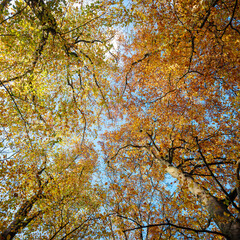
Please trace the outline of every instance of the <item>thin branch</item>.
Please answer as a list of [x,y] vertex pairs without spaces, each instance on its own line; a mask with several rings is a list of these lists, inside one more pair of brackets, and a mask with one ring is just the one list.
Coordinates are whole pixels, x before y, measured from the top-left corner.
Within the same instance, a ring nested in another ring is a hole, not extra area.
[[217,183],[227,197],[228,195],[228,194],[225,189],[224,189],[222,185],[215,176],[209,166],[204,155],[203,154],[200,146],[199,143],[198,137],[195,137],[198,149],[198,153],[199,152],[204,163],[210,173],[213,178]]
[[26,5],[25,7],[18,11],[14,14],[13,15],[8,17],[1,22],[0,21],[0,25],[4,23],[6,21],[7,21],[12,18],[23,12],[27,7]]
[[125,77],[125,83],[124,88],[122,92],[121,96],[123,96],[126,90],[126,88],[128,85],[128,76],[132,70],[134,66],[135,65],[143,61],[148,57],[152,55],[154,53],[146,53],[143,58],[140,59],[132,63],[129,70],[128,71]]
[[[208,166],[214,166],[219,165],[232,164],[232,161],[223,161],[219,162],[216,162],[208,163]],[[194,165],[194,167],[191,171],[190,174],[191,174],[198,168],[207,167],[206,164],[200,164],[198,165]]]
[[[93,18],[86,22],[82,24],[77,27],[63,33],[61,33],[61,35],[65,35],[66,34],[74,31],[80,28],[85,26],[91,22],[99,18],[105,14],[105,11],[104,13],[100,15],[95,17],[96,18]],[[77,39],[75,41],[79,40],[78,39],[78,36]]]
[[108,165],[110,161],[117,157],[117,156],[120,152],[122,150],[129,147],[138,148],[145,148],[145,146],[136,145],[130,144],[128,144],[124,146],[119,148],[115,154],[114,153],[114,157],[113,155],[107,162],[108,162]]
[[60,227],[53,235],[49,240],[53,240],[59,232],[69,224],[69,222],[65,223],[62,227],[61,225]]
[[41,39],[39,43],[39,45],[33,54],[33,60],[31,66],[27,71],[20,75],[6,80],[3,80],[2,83],[6,83],[20,79],[26,76],[27,74],[32,73],[35,68],[37,63],[39,59],[42,54],[45,45],[46,45],[49,34],[49,32],[45,30],[43,30]]
[[110,228],[112,235],[113,240],[116,240],[113,229],[112,221],[111,220],[111,216],[109,216]]
[[239,34],[239,31],[237,29],[233,28],[232,23],[234,16],[234,15],[236,11],[236,9],[238,5],[238,0],[236,0],[234,6],[231,17],[229,22],[224,28],[222,31],[223,31],[222,36],[223,36],[226,31],[226,30],[230,25],[232,29],[237,31]]
[[240,210],[233,201],[232,202],[228,194],[222,185],[215,176],[209,166],[204,155],[203,154],[200,146],[199,143],[198,137],[195,137],[198,149],[198,151],[200,154],[203,161],[211,175],[221,189],[226,196],[228,200],[230,200],[233,205],[236,209]]
[[211,8],[214,7],[215,7],[219,0],[215,0],[209,8],[205,17],[201,25],[200,24],[200,29],[203,28],[211,13]]
[[73,100],[77,108],[77,109],[82,116],[84,123],[83,132],[82,139],[80,145],[81,147],[84,142],[86,132],[87,126],[87,121],[84,113],[80,108],[78,105],[78,104],[75,94],[76,96],[75,91],[73,84],[69,81],[69,75],[67,78],[68,85],[71,87],[72,91]]
[[3,0],[0,4],[0,16],[2,14],[4,9],[11,1],[12,0]]
[[[121,218],[124,219],[128,220],[133,222],[139,226],[138,229],[142,228],[141,227],[141,226],[137,221],[132,218],[126,217],[122,215],[117,213],[116,216]],[[127,232],[127,230],[123,230],[123,232]]]
[[144,102],[144,104],[149,104],[150,103],[151,104],[163,99],[165,97],[169,94],[174,92],[178,89],[174,88],[176,89],[171,90],[167,92],[161,96],[151,101]]
[[80,40],[75,40],[75,44],[83,42],[81,43],[91,43],[89,44],[96,43],[102,43],[102,44],[104,43],[100,40],[90,40],[78,39]]
[[28,127],[29,127],[29,125],[27,121],[25,119],[13,96],[11,90],[7,88],[1,80],[0,81],[0,85],[2,85],[12,100],[13,104],[14,102],[15,107],[21,118],[24,124],[25,129],[27,134],[27,136],[29,140],[29,142],[32,148],[32,146],[31,139],[30,139]]
[[165,223],[154,224],[150,224],[145,226],[140,226],[138,227],[125,230],[123,231],[126,232],[136,230],[144,228],[155,227],[164,226],[168,226],[173,227],[179,229],[187,230],[188,231],[192,231],[196,233],[208,233],[213,234],[220,235],[225,237],[225,235],[219,232],[215,231],[213,231],[205,229],[195,229],[188,227],[187,227],[176,225],[172,223],[170,223],[167,219],[167,222]]
[[67,237],[76,231],[79,230],[83,229],[85,226],[89,226],[85,224],[87,223],[87,222],[96,220],[100,219],[100,217],[98,218],[89,218],[84,221],[79,225],[72,230],[68,233],[64,235],[61,239],[62,240],[66,239]]

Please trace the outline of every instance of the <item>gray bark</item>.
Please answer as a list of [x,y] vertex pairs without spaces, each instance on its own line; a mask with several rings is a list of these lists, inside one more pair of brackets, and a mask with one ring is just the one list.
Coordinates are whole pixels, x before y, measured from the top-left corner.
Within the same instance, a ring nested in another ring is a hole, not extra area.
[[211,195],[208,191],[195,181],[192,177],[187,175],[182,172],[182,170],[175,167],[172,164],[165,160],[160,158],[156,158],[154,155],[155,160],[160,164],[165,166],[167,171],[171,176],[179,181],[181,185],[187,186],[188,189],[198,200],[206,209],[209,213],[211,217],[217,225],[221,232],[225,235],[227,239],[232,240],[240,240],[240,221],[232,215],[224,204],[215,197]]

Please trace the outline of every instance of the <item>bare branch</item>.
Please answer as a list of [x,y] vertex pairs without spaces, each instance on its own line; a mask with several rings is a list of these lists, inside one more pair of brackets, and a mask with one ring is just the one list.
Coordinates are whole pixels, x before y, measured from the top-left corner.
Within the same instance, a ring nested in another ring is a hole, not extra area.
[[189,231],[192,231],[196,233],[207,233],[223,236],[225,237],[225,235],[219,232],[209,230],[205,229],[195,229],[188,227],[181,226],[171,223],[167,220],[166,219],[166,223],[152,224],[151,224],[144,226],[139,226],[135,228],[124,230],[124,232],[126,232],[140,229],[145,228],[155,227],[166,226],[175,227],[173,228],[181,229]]

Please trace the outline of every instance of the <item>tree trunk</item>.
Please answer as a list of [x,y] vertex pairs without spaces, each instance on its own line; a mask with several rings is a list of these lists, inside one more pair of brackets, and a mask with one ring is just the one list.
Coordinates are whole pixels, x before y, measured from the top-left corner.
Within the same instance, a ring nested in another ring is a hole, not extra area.
[[35,213],[28,217],[28,215],[30,212],[33,206],[39,198],[41,194],[41,189],[37,194],[33,196],[28,200],[27,200],[21,205],[19,209],[16,213],[14,217],[14,219],[9,225],[0,235],[0,240],[12,240],[18,232],[19,232],[27,226],[31,221],[42,213],[42,211],[41,210]]
[[179,169],[173,166],[172,164],[165,160],[160,158],[156,158],[154,155],[155,160],[162,165],[166,166],[166,170],[172,177],[177,179],[182,185],[187,186],[189,190],[198,200],[206,209],[209,212],[210,216],[214,221],[220,230],[226,237],[227,239],[232,240],[240,240],[240,221],[232,215],[224,204],[215,197],[213,196],[205,189],[196,182],[195,182],[193,178],[185,174]]

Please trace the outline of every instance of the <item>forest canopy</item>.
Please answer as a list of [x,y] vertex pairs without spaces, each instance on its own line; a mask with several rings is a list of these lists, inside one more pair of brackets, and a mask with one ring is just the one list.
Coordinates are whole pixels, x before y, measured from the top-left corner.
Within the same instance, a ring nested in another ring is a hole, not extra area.
[[187,0],[131,0],[127,1],[117,0],[83,1],[67,0],[1,0],[0,5],[0,204],[0,240],[21,239],[127,239],[221,239],[238,240],[240,235],[240,140],[239,124],[240,36],[240,13],[238,0],[207,0],[203,1]]

